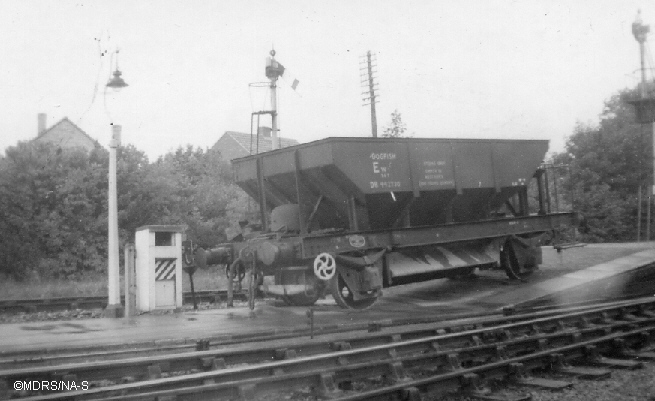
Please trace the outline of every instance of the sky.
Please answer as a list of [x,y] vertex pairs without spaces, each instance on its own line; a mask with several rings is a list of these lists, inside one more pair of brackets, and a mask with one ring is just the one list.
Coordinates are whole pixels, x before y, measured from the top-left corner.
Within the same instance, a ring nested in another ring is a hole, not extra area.
[[[332,136],[371,136],[370,108],[363,104],[359,69],[367,50],[375,54],[379,101],[377,105],[378,133],[388,126],[394,109],[400,112],[409,132],[416,137],[503,138],[550,139],[551,151],[561,151],[577,123],[596,124],[605,101],[619,90],[638,84],[639,50],[630,28],[640,8],[644,24],[655,24],[655,2],[635,0],[518,1],[500,0],[406,0],[337,1],[275,0],[203,1],[199,0],[73,1],[0,0],[0,150],[37,136],[37,113],[46,113],[48,127],[67,117],[104,146],[108,146],[112,123],[122,125],[123,144],[133,144],[152,160],[181,146],[211,147],[225,131],[250,132],[251,112],[270,109],[264,67],[271,48],[276,50],[276,59],[286,67],[285,77],[279,82],[278,103],[280,136],[306,142]],[[104,87],[117,63],[128,86],[117,94]],[[296,92],[290,88],[291,76],[300,81]],[[270,119],[262,118],[261,124],[270,126]]]

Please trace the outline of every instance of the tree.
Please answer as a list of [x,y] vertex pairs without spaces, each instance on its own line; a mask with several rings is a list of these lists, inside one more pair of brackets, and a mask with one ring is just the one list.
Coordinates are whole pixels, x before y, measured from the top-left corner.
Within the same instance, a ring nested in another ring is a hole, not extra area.
[[160,171],[150,164],[145,153],[131,145],[118,148],[117,160],[118,213],[121,245],[133,241],[134,234],[137,228],[144,225],[165,224],[179,224],[180,220],[176,218],[181,201],[179,196],[178,179],[179,173],[171,169]]
[[[402,117],[400,112],[396,109],[391,114],[391,123],[383,129],[382,137],[406,137],[405,133],[407,130],[406,124],[402,121]],[[413,136],[413,134],[410,134],[406,136]]]
[[226,240],[225,229],[243,217],[243,205],[247,203],[245,193],[234,184],[232,176],[232,169],[218,151],[195,149],[190,145],[185,148],[180,148],[163,156],[155,163],[154,168],[160,171],[167,169],[178,172],[177,179],[178,196],[183,200],[178,211],[178,220],[188,227],[187,237],[204,247],[210,247]]
[[[107,246],[107,216],[108,152],[100,147],[88,153],[80,149],[59,149],[46,144],[22,143],[17,146],[8,148],[6,158],[0,161],[0,271],[20,279],[34,273],[42,277],[71,277],[90,271],[102,271],[106,268]],[[177,210],[182,202],[178,197],[176,184],[167,177],[153,174],[146,155],[132,146],[118,148],[117,154],[117,172],[120,243],[132,242],[136,228],[142,225],[176,223]]]
[[99,148],[89,154],[81,150],[56,149],[44,144],[21,143],[7,149],[5,158],[0,163],[0,237],[1,271],[18,278],[25,277],[32,271],[44,276],[66,276],[100,267],[106,247],[99,238],[103,221],[102,199],[106,199],[107,177],[107,152]]
[[562,178],[563,188],[566,192],[566,197],[573,199],[573,209],[586,216],[586,223],[582,230],[585,241],[592,242],[634,240],[636,231],[637,202],[636,195],[639,187],[647,183],[651,173],[651,136],[644,127],[636,123],[633,108],[624,101],[635,94],[631,91],[625,90],[616,94],[606,101],[598,126],[578,124],[573,133],[567,140],[565,151],[553,156],[552,161],[556,164],[568,164],[571,168],[571,174]]
[[[107,246],[107,222],[108,152],[100,147],[89,153],[79,149],[57,149],[48,144],[20,143],[6,150],[6,157],[0,159],[0,272],[20,279],[35,274],[44,277],[73,277],[89,271],[102,271],[106,268]],[[129,145],[117,149],[117,178],[119,233],[121,246],[133,241],[135,231],[140,226],[152,224],[179,224],[186,225],[189,238],[206,247],[225,240],[225,230],[232,222],[242,219],[247,206],[246,195],[233,182],[231,169],[218,152],[206,151],[189,146],[164,155],[152,164],[143,152]]]

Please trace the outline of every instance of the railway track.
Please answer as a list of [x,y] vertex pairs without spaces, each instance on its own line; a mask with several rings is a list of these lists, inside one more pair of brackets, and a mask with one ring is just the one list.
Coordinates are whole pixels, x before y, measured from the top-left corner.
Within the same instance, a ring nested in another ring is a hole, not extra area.
[[[32,312],[48,312],[79,309],[104,309],[107,304],[107,296],[86,296],[84,297],[65,297],[41,299],[0,300],[0,313]],[[208,290],[195,292],[197,302],[204,302],[217,303],[227,300],[227,290]],[[191,292],[183,292],[183,303],[188,304],[193,304],[193,296]],[[247,300],[247,292],[234,292],[234,299]],[[124,301],[124,297],[120,298]]]
[[[68,347],[64,349],[51,348],[16,351],[5,351],[0,354],[0,371],[4,370],[45,365],[54,365],[86,361],[92,361],[124,359],[141,355],[146,356],[160,355],[212,349],[229,346],[242,345],[248,343],[282,341],[289,339],[297,344],[298,338],[330,335],[334,338],[356,332],[375,332],[384,330],[385,335],[391,335],[396,328],[411,326],[411,331],[416,331],[423,325],[428,330],[452,330],[462,326],[470,325],[473,320],[478,326],[499,324],[505,322],[523,320],[532,316],[546,316],[558,313],[579,311],[597,307],[601,303],[606,306],[619,306],[632,301],[623,299],[598,301],[592,304],[585,302],[570,305],[566,308],[551,306],[543,306],[532,308],[511,309],[496,313],[472,313],[448,315],[441,319],[429,318],[419,316],[396,319],[387,319],[342,325],[330,325],[310,327],[295,327],[288,330],[274,331],[266,330],[253,332],[246,335],[228,336],[221,334],[214,338],[169,340],[159,344],[149,341],[138,343],[92,346]],[[304,346],[306,350],[315,345],[310,344]],[[458,325],[451,323],[455,321],[463,322]],[[520,315],[530,315],[525,317]]]
[[0,374],[9,389],[15,381],[64,381],[88,384],[88,390],[38,394],[27,392],[19,393],[27,400],[72,399],[76,400],[97,399],[156,399],[161,400],[236,399],[253,400],[264,394],[285,393],[288,400],[300,394],[349,400],[372,399],[400,399],[419,400],[422,394],[465,389],[472,392],[480,392],[481,379],[512,379],[515,384],[530,385],[547,383],[526,376],[533,369],[548,367],[562,374],[600,376],[609,374],[608,370],[573,367],[569,363],[634,368],[640,365],[633,358],[655,358],[651,348],[655,338],[655,300],[650,298],[565,311],[546,311],[494,318],[473,319],[453,325],[422,325],[390,328],[374,333],[343,333],[317,339],[294,339],[163,355],[153,355],[134,358],[12,368],[6,365]]

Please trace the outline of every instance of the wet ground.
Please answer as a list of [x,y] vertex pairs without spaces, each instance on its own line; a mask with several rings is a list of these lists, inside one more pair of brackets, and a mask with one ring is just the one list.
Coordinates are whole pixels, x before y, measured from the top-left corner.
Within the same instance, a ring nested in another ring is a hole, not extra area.
[[[559,253],[551,248],[544,248],[544,264],[525,282],[510,281],[502,271],[481,272],[473,280],[435,280],[385,289],[383,296],[375,305],[364,311],[351,311],[340,309],[329,296],[319,301],[314,308],[314,326],[319,327],[366,327],[367,323],[384,321],[388,323],[410,318],[441,318],[473,313],[495,313],[505,306],[522,302],[567,289],[569,280],[577,286],[610,275],[618,268],[624,274],[639,266],[655,262],[655,245],[643,244],[601,244],[569,249]],[[277,300],[259,301],[254,311],[250,311],[245,303],[230,309],[213,309],[175,313],[149,314],[127,319],[92,319],[76,321],[26,322],[0,325],[0,352],[41,349],[57,349],[82,346],[149,342],[156,343],[176,342],[182,340],[191,342],[203,338],[237,338],[258,333],[282,333],[308,329],[310,322],[307,316],[308,307],[290,307]]]

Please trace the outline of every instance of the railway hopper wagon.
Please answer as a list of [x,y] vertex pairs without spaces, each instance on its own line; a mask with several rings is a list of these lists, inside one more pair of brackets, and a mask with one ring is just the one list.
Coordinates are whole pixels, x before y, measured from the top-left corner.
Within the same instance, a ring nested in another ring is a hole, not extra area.
[[[329,291],[340,306],[358,309],[372,305],[385,287],[426,280],[470,275],[477,269],[499,269],[515,280],[527,275],[541,263],[541,241],[545,233],[573,225],[573,213],[550,213],[545,197],[546,187],[540,167],[548,148],[548,140],[441,139],[402,138],[328,138],[317,141],[232,160],[236,183],[259,203],[262,231],[206,251],[199,249],[195,254],[196,264],[225,263],[232,269],[251,269],[261,290],[280,297],[291,305],[310,305]],[[534,179],[537,183],[534,197],[528,194],[528,184]]]

